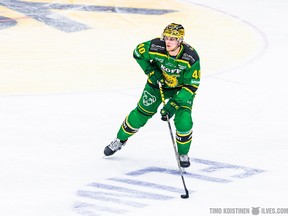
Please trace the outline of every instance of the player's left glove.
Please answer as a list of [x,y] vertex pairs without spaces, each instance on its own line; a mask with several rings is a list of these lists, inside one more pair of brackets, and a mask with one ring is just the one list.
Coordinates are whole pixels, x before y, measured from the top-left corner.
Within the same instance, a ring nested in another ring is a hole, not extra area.
[[157,69],[156,69],[152,71],[148,74],[149,81],[150,80],[152,83],[153,84],[158,86],[158,82],[160,82],[163,86],[164,84],[164,77],[162,73],[162,72]]
[[166,121],[167,121],[167,116],[170,119],[175,113],[179,108],[180,107],[178,103],[175,100],[171,99],[170,99],[166,105],[161,109],[160,113],[162,117],[161,116],[161,120]]

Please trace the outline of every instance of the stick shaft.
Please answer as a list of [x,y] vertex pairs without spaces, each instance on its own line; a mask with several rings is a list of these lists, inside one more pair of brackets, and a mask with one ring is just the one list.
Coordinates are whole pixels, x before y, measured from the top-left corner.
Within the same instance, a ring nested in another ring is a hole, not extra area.
[[[175,140],[173,134],[171,125],[170,120],[168,115],[165,117],[167,117],[167,121],[171,138],[175,155],[178,167],[181,177],[184,188],[186,195],[188,195],[188,191],[186,186],[183,174],[183,171],[180,165],[180,160],[178,152],[176,146]],[[159,89],[163,106],[165,106],[165,100],[163,91],[161,83],[159,83]]]

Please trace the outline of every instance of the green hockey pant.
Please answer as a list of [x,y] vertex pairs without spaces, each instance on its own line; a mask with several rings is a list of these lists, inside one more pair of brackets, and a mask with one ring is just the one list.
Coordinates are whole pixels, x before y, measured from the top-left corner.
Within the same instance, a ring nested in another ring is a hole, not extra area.
[[[144,126],[147,122],[157,111],[162,102],[162,101],[159,89],[151,87],[149,84],[146,84],[136,108],[132,110],[123,122],[117,134],[117,138],[121,140],[126,140],[137,132],[140,128]],[[192,139],[192,130],[193,124],[191,111],[193,102],[193,97],[192,100],[186,104],[182,106],[176,111],[174,119],[174,123],[176,130],[176,141],[179,154],[188,154],[190,147]],[[179,89],[163,89],[165,99],[169,99],[176,95]],[[160,113],[159,118],[160,120]]]

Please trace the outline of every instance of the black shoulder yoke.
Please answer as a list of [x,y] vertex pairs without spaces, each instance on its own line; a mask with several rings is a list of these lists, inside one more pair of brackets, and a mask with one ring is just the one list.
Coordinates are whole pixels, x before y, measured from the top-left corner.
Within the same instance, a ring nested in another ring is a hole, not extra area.
[[199,60],[199,57],[195,49],[189,45],[185,43],[181,44],[183,45],[183,50],[184,48],[182,55],[181,54],[180,59],[184,60],[189,62],[190,65],[192,65]]
[[156,39],[151,40],[151,44],[150,47],[149,52],[154,52],[164,54],[166,54],[166,51],[165,42],[159,38],[154,38]]

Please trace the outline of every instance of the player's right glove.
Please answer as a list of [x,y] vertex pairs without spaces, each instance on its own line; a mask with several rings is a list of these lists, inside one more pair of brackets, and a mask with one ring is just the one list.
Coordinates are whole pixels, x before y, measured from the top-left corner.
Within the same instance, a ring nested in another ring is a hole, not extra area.
[[148,76],[148,78],[153,85],[157,85],[158,87],[158,82],[160,82],[163,86],[164,84],[164,77],[161,71],[160,71],[156,69],[147,74]]
[[175,100],[171,99],[170,99],[166,105],[162,108],[160,112],[161,116],[161,120],[165,121],[169,120],[166,118],[169,118],[170,119],[175,113],[179,108],[180,107],[178,103]]

